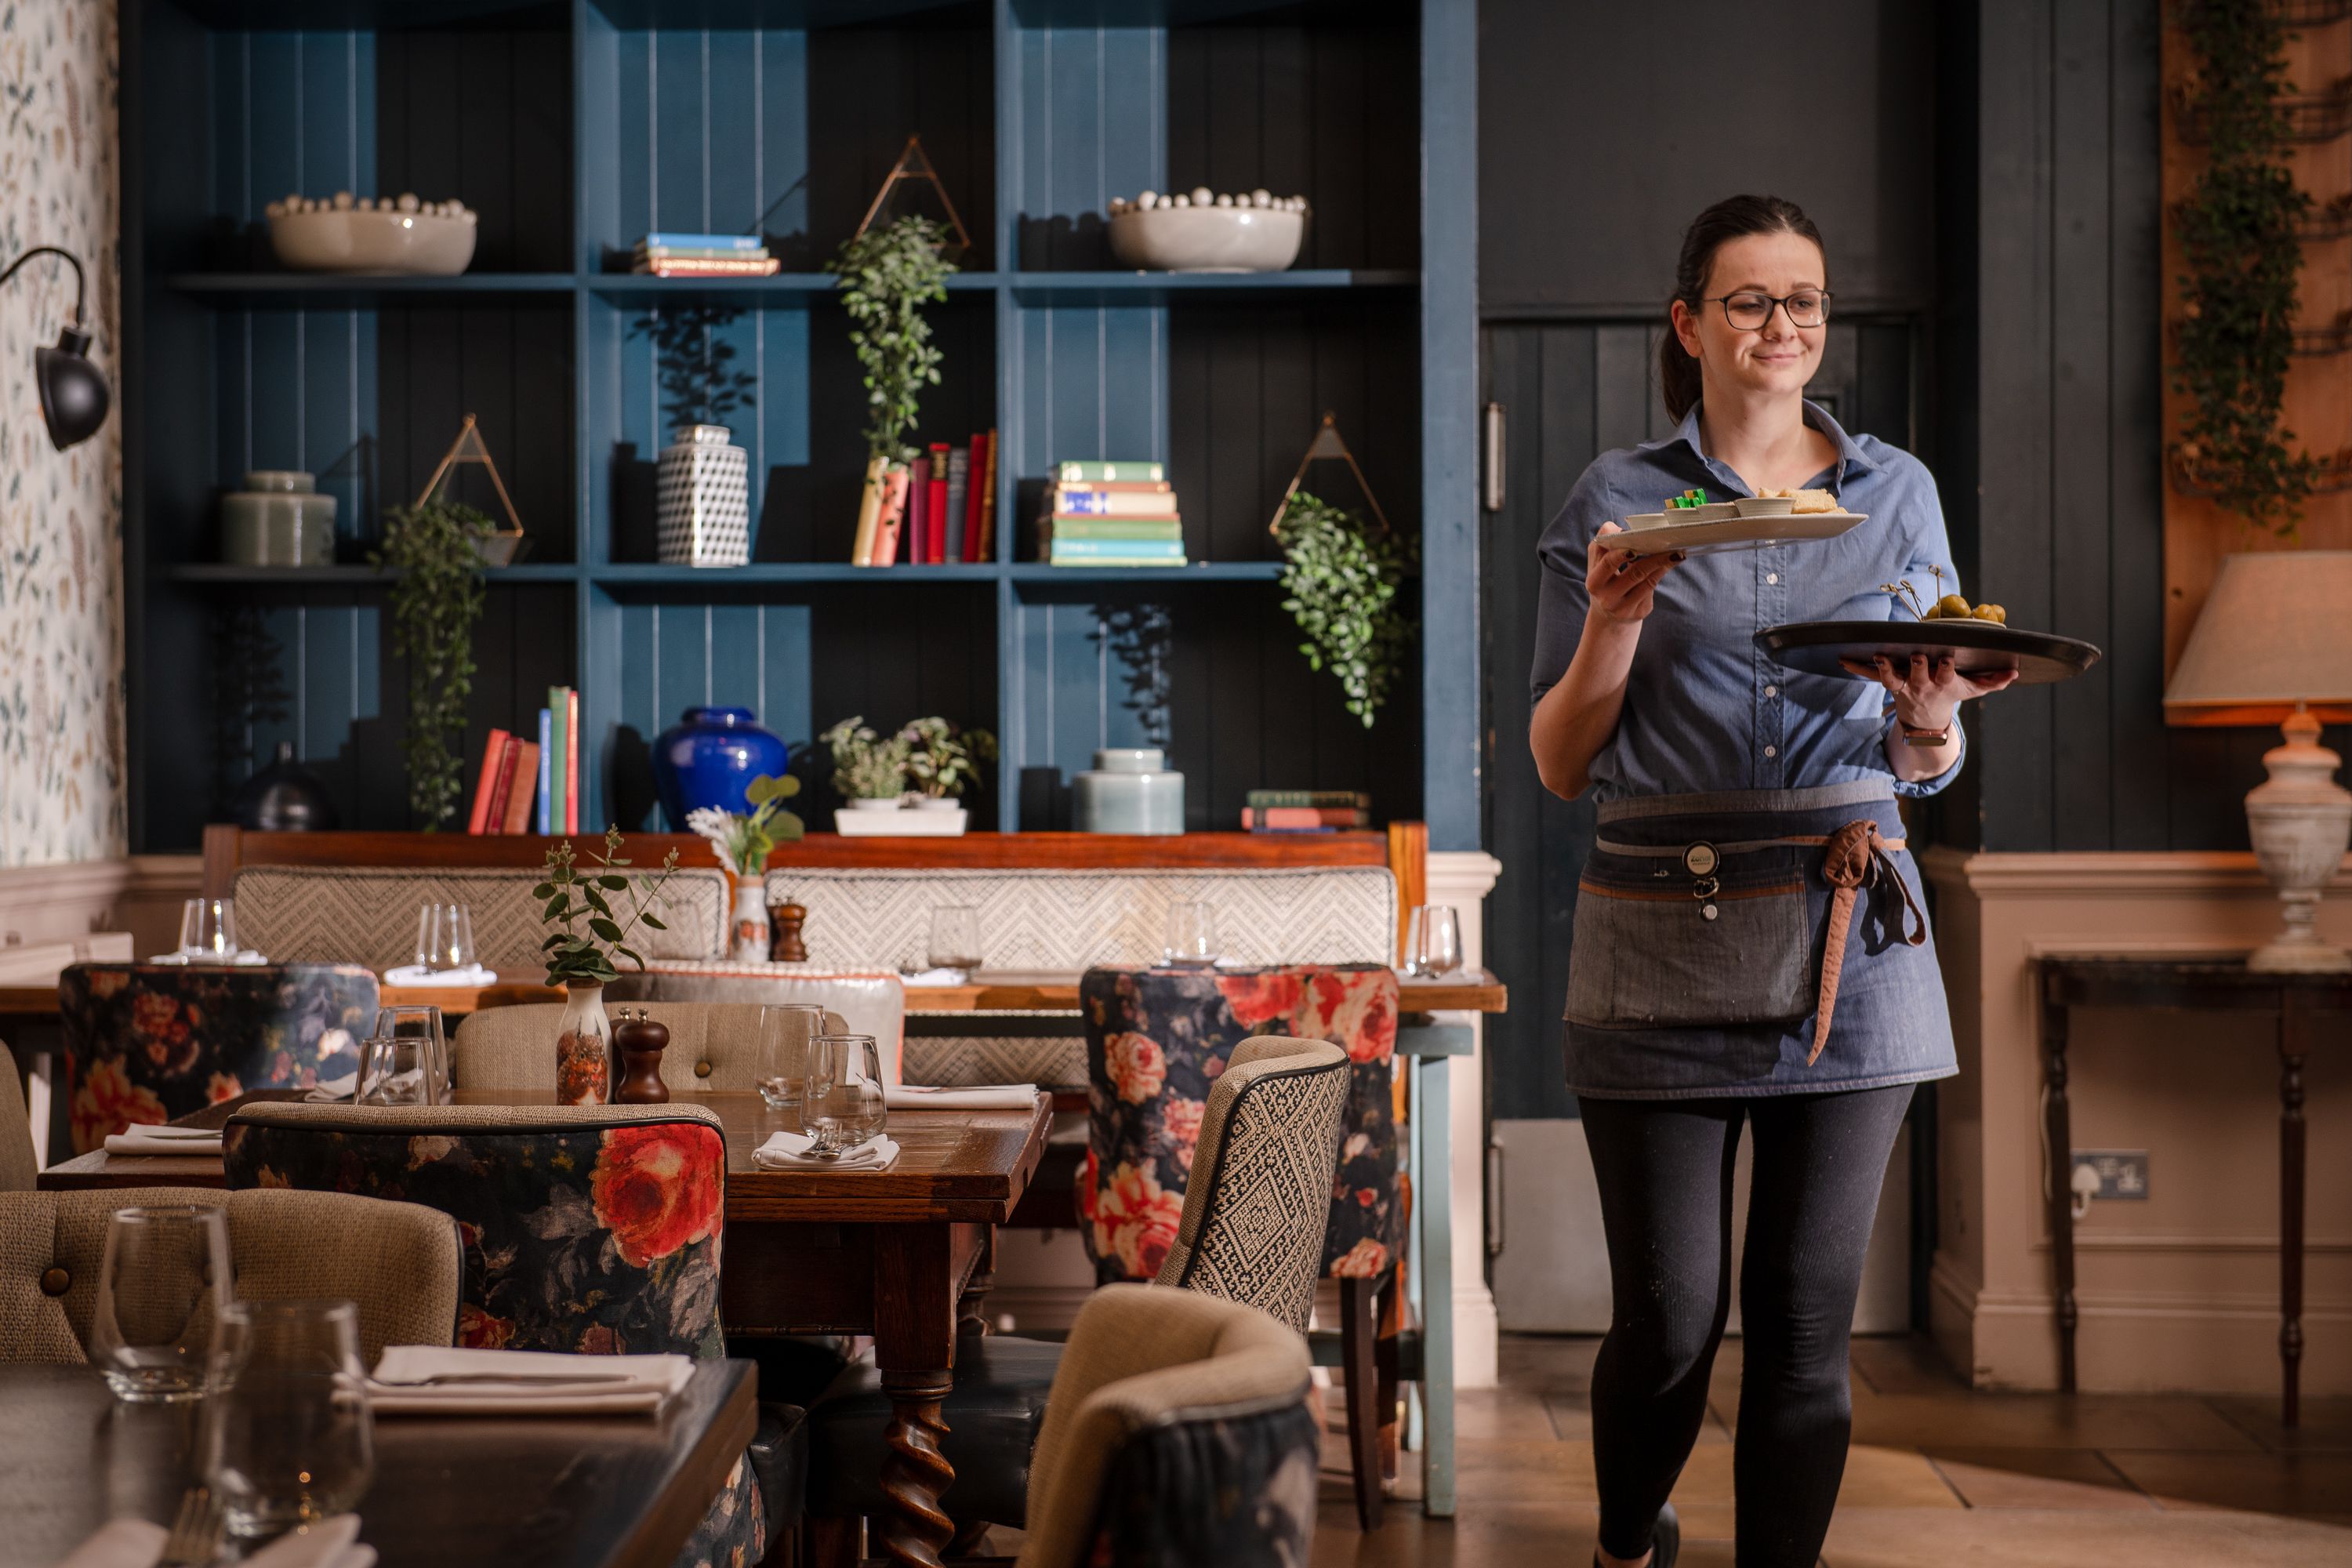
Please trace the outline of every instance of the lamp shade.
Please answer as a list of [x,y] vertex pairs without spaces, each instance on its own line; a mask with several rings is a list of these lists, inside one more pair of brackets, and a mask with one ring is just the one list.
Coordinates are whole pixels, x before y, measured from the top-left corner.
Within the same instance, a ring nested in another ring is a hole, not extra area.
[[90,336],[71,326],[62,329],[56,348],[37,348],[35,354],[39,402],[53,446],[60,452],[89,437],[105,422],[111,396],[104,378],[88,358]]
[[2302,702],[2315,710],[2352,712],[2352,551],[2296,551],[2235,553],[2225,558],[2164,696],[2168,718],[2179,723],[2277,723],[2284,710]]

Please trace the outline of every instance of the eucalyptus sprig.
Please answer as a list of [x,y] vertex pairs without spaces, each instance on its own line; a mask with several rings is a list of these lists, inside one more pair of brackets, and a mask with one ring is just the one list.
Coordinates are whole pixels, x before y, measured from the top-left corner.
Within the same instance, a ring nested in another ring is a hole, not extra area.
[[477,542],[495,530],[490,519],[478,510],[435,495],[418,506],[391,509],[383,545],[368,557],[376,569],[400,569],[389,594],[395,653],[407,662],[408,710],[404,746],[409,780],[409,805],[431,832],[454,816],[461,798],[463,761],[452,741],[463,733],[475,663],[470,641],[486,603],[485,579]]
[[[590,849],[596,868],[586,871],[577,866],[574,847],[568,838],[546,851],[544,879],[532,889],[532,897],[543,900],[541,924],[558,927],[542,942],[549,986],[575,983],[603,984],[619,977],[613,957],[627,957],[642,973],[645,960],[626,943],[638,925],[657,931],[668,929],[652,910],[677,865],[677,849],[670,848],[661,864],[661,875],[648,884],[644,877],[625,874],[632,862],[621,855],[625,841],[616,826],[609,826],[602,853]],[[625,923],[614,904],[625,897],[629,913]]]
[[850,238],[825,268],[838,276],[837,291],[852,321],[851,343],[864,372],[872,419],[866,432],[868,456],[897,463],[910,462],[919,455],[907,437],[917,423],[921,387],[939,384],[943,354],[931,342],[932,331],[920,306],[945,300],[945,280],[959,269],[944,254],[947,229],[929,218],[909,216]]
[[1330,668],[1346,692],[1346,708],[1370,728],[1399,674],[1413,629],[1400,596],[1402,585],[1414,561],[1411,546],[1385,531],[1369,531],[1354,515],[1301,490],[1290,496],[1276,534],[1286,557],[1280,583],[1286,596],[1283,603],[1307,638],[1299,647],[1314,669]]

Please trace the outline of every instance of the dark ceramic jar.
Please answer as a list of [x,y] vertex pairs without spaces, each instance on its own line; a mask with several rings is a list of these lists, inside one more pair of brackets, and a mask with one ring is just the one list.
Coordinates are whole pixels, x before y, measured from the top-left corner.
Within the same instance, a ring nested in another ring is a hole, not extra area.
[[237,789],[229,802],[230,817],[239,826],[251,831],[333,831],[338,826],[337,811],[322,783],[297,762],[291,742],[278,742],[273,762],[251,774]]
[[790,752],[786,742],[759,725],[751,709],[736,707],[698,707],[687,709],[679,724],[662,733],[652,749],[656,789],[671,832],[688,832],[687,814],[703,806],[740,814],[751,812],[745,790],[755,776],[783,774]]

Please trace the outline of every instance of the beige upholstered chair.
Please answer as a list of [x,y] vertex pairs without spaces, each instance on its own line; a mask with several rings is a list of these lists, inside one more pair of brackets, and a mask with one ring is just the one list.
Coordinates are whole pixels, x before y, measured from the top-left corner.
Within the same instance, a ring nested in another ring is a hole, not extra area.
[[370,1365],[385,1344],[450,1344],[459,1315],[460,1255],[457,1228],[446,1215],[418,1205],[338,1194],[268,1190],[231,1194],[179,1187],[0,1194],[0,1361],[76,1363],[83,1361],[92,1321],[109,1216],[116,1209],[145,1205],[225,1206],[237,1295],[246,1300],[349,1299],[359,1306],[361,1352]]
[[653,961],[644,972],[625,971],[606,987],[606,1004],[729,1004],[749,1007],[783,1003],[811,1003],[822,1005],[851,1032],[870,1035],[876,1039],[886,1079],[901,1082],[906,1015],[905,988],[896,973],[814,970],[806,966],[720,962]]
[[1304,1340],[1262,1311],[1192,1292],[1114,1284],[1091,1298],[1076,1320],[1053,1384],[1050,1410],[1037,1441],[1030,1474],[1027,1529],[1018,1568],[1122,1567],[1166,1562],[1214,1563],[1221,1568],[1268,1568],[1307,1562],[1315,1521],[1318,1431],[1308,1400],[1309,1359]]
[[[551,1089],[553,1079],[552,1045],[562,1007],[554,1004],[533,1004],[489,1009],[471,1015],[459,1025],[451,1047],[453,1083],[458,1090],[507,1090]],[[761,1006],[736,1003],[653,1003],[643,1004],[645,1012],[671,1029],[671,1039],[661,1064],[664,1080],[674,1089],[753,1089]],[[848,1027],[840,1014],[828,1011],[828,1028],[841,1032]],[[623,1005],[608,998],[608,1013]]]
[[4,1043],[0,1043],[0,1193],[33,1191],[38,1170],[25,1096],[15,1064]]

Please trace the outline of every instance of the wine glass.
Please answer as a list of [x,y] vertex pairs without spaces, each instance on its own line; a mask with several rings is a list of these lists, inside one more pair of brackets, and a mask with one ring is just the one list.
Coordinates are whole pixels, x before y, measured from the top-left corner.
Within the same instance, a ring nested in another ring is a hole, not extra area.
[[368,1489],[373,1475],[372,1415],[358,1347],[357,1309],[350,1300],[239,1302],[225,1308],[211,1359],[215,1391],[205,1404],[202,1448],[203,1470],[224,1508],[229,1531],[243,1538],[304,1527],[350,1509]]
[[1418,978],[1438,979],[1459,970],[1462,961],[1459,925],[1455,909],[1445,906],[1417,906],[1411,911],[1405,953],[1407,973]]
[[236,935],[233,899],[197,899],[184,901],[179,952],[190,962],[233,963],[241,951]]
[[[447,1104],[452,1100],[453,1083],[442,1015],[437,1005],[399,1005],[379,1008],[373,1033],[375,1037],[394,1037],[420,1041],[426,1089],[423,1100],[391,1103]],[[363,1089],[368,1080],[366,1053],[362,1050],[362,1084]]]
[[807,1049],[810,1040],[826,1031],[826,1015],[822,1005],[812,1003],[787,1003],[763,1005],[761,1010],[754,1081],[763,1100],[773,1110],[797,1104],[807,1072]]
[[972,906],[940,906],[931,910],[927,957],[929,966],[968,972],[979,968],[982,963],[978,912]]
[[420,906],[415,953],[417,965],[429,973],[472,969],[477,960],[468,904],[427,902]]
[[136,1403],[177,1403],[201,1398],[205,1391],[206,1362],[215,1325],[233,1300],[233,1279],[224,1213],[218,1206],[169,1205],[128,1207],[115,1211],[109,1219],[87,1354],[118,1398]]
[[887,1117],[877,1043],[872,1036],[824,1033],[809,1040],[808,1067],[799,1106],[802,1129],[813,1141],[807,1154],[821,1159],[836,1158],[872,1140],[883,1131]]
[[1213,910],[1208,903],[1196,901],[1171,902],[1167,918],[1163,959],[1168,965],[1181,967],[1211,967],[1217,962],[1218,955]]

